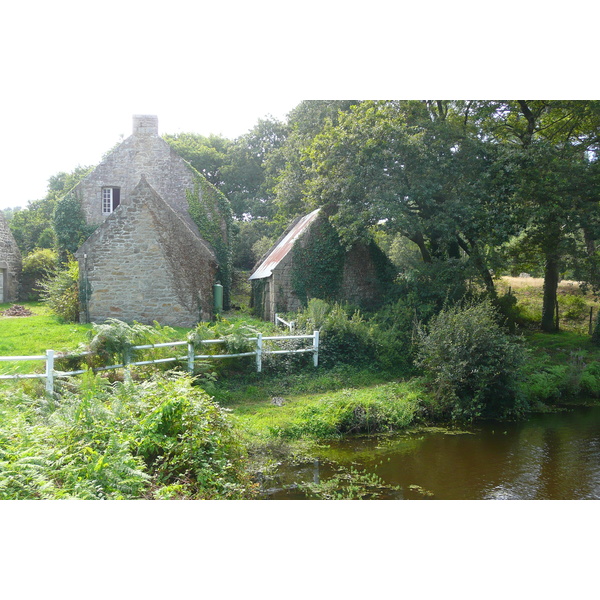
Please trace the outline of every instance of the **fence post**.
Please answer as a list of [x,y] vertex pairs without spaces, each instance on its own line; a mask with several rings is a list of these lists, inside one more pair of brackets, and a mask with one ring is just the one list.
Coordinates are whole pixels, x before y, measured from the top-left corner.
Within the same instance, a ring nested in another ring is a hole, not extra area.
[[46,350],[46,391],[49,395],[53,393],[53,385],[54,363],[54,350]]
[[313,343],[314,348],[313,361],[315,367],[319,366],[318,365],[318,360],[319,338],[319,331],[317,330],[313,332],[314,341],[314,345]]
[[188,342],[188,354],[187,361],[188,371],[192,376],[194,372],[194,362],[195,358],[194,345],[190,342]]
[[132,382],[131,375],[130,367],[129,365],[131,361],[131,349],[127,348],[124,353],[124,381],[128,383]]
[[262,333],[258,333],[257,338],[256,360],[257,372],[261,372],[262,368],[262,344],[263,342],[262,337]]

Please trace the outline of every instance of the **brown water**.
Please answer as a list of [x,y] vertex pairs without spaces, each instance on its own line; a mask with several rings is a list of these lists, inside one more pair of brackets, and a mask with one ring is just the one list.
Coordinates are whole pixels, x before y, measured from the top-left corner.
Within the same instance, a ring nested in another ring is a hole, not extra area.
[[600,499],[600,407],[585,407],[558,413],[539,415],[519,423],[485,424],[463,430],[430,429],[391,437],[363,438],[332,443],[320,453],[319,460],[303,465],[282,467],[278,481],[279,489],[270,491],[266,497],[276,499],[302,499],[306,496],[294,485],[302,482],[325,481],[341,468],[355,467],[378,475],[387,485],[400,487],[382,497],[405,499]]

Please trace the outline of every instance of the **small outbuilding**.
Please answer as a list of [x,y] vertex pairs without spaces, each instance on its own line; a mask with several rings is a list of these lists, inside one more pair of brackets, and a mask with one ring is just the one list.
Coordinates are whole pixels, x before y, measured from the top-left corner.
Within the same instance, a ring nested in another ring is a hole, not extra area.
[[0,303],[16,302],[19,294],[19,284],[22,267],[22,257],[14,238],[2,211],[0,209]]
[[335,230],[328,220],[333,210],[329,208],[321,208],[295,220],[255,267],[249,279],[252,286],[251,304],[256,313],[265,320],[272,321],[277,313],[293,312],[305,306],[309,298],[320,298],[325,300],[346,302],[366,310],[376,309],[381,303],[386,289],[393,279],[394,271],[392,264],[374,241],[368,244],[357,242],[348,251],[343,247]]

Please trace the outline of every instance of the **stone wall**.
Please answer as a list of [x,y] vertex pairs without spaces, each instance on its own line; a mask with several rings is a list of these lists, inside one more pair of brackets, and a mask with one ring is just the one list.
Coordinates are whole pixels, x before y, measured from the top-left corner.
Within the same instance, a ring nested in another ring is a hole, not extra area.
[[374,250],[364,244],[355,244],[346,254],[344,258],[344,264],[343,277],[340,295],[344,300],[363,309],[373,309],[378,307],[381,303],[384,290],[384,284],[381,280],[381,275],[374,260],[373,254]]
[[270,277],[252,281],[253,306],[265,321],[273,321],[275,313],[283,313],[296,311],[301,307],[301,303],[294,290],[292,284],[292,254],[290,251],[278,264]]
[[106,156],[96,169],[75,187],[75,191],[82,204],[82,209],[88,224],[99,224],[107,218],[102,212],[102,189],[106,187],[120,188],[120,203],[124,206],[130,203],[133,190],[143,174],[151,186],[192,228],[196,227],[189,216],[186,190],[194,191],[194,173],[190,165],[179,156],[158,134],[158,122],[156,117],[151,115],[136,115],[133,119],[133,134]]
[[3,214],[0,209],[0,302],[16,302],[19,294],[19,284],[22,266],[22,260],[20,252]]
[[[389,269],[389,273],[384,273],[375,260],[379,258],[382,265],[389,262],[379,250],[364,244],[355,244],[344,256],[342,282],[337,296],[338,300],[349,303],[364,309],[374,309],[380,306],[384,293],[386,284],[393,279],[393,269]],[[295,291],[292,282],[294,269],[303,267],[293,263],[293,250],[287,253],[273,269],[270,277],[252,281],[253,297],[253,305],[264,320],[273,321],[275,313],[293,312],[302,308],[302,303]],[[295,244],[307,244],[316,233],[318,221],[314,221],[306,231],[296,240]],[[323,213],[318,219],[328,218]]]
[[82,319],[100,323],[108,318],[151,323],[155,320],[164,325],[192,327],[200,320],[211,319],[213,309],[213,283],[216,270],[216,261],[210,248],[190,230],[185,222],[151,187],[143,177],[139,184],[130,194],[128,203],[108,217],[77,252],[80,267]]

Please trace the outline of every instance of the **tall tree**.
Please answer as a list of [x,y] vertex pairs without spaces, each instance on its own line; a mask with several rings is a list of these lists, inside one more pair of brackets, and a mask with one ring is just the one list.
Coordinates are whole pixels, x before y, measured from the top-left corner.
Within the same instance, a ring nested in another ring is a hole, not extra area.
[[[498,147],[486,143],[480,138],[469,114],[472,106],[443,101],[431,102],[371,101],[362,103],[340,117],[337,126],[330,122],[315,139],[311,147],[312,176],[306,188],[313,205],[335,203],[339,209],[333,220],[347,245],[368,234],[368,227],[380,223],[391,232],[399,232],[417,245],[425,263],[467,256],[491,294],[496,293],[485,257],[485,248],[507,238],[515,227],[497,154]],[[492,214],[495,220],[493,227],[489,221]]]
[[271,174],[278,171],[281,165],[277,158],[277,153],[287,139],[288,129],[284,123],[272,118],[258,119],[257,124],[248,132],[235,140],[230,149],[227,166],[223,170],[225,185],[223,191],[230,201],[237,219],[273,218],[274,214],[274,202],[275,196],[272,186]]
[[561,267],[582,231],[587,231],[589,249],[592,250],[592,231],[585,219],[591,205],[598,203],[593,167],[599,149],[600,117],[600,103],[587,101],[520,101],[488,102],[488,116],[482,123],[485,134],[502,145],[511,155],[512,164],[519,183],[515,190],[514,200],[518,208],[525,233],[539,249],[544,258],[544,291],[541,327],[543,331],[552,332],[558,329],[557,293]]
[[46,196],[42,199],[29,202],[26,208],[16,211],[10,223],[10,227],[21,252],[24,256],[37,248],[54,248],[56,244],[56,236],[54,228],[54,214],[58,201],[86,175],[90,172],[91,167],[79,167],[69,173],[62,171],[49,178]]
[[309,177],[312,161],[309,150],[313,140],[322,130],[326,124],[337,124],[340,114],[350,109],[354,105],[359,103],[355,100],[308,100],[300,103],[288,115],[289,134],[285,143],[270,159],[279,167],[271,176],[276,196],[277,212],[276,219],[280,229],[284,229],[291,219],[306,213],[310,208],[305,193],[305,186]]

